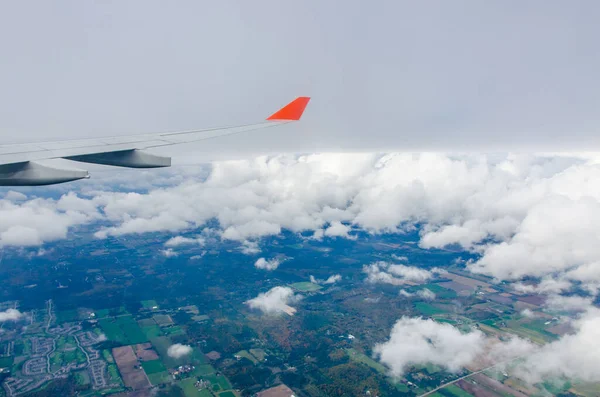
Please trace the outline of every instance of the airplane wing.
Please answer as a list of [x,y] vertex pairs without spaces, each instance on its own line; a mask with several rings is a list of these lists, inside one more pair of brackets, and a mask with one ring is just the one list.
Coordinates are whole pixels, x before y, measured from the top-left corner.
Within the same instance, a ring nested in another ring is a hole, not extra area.
[[90,177],[87,171],[57,169],[34,162],[37,160],[59,158],[83,162],[133,168],[146,168],[167,167],[171,165],[170,157],[158,156],[144,151],[144,149],[195,142],[276,126],[296,121],[300,119],[310,99],[309,97],[298,97],[262,122],[237,126],[174,132],[143,134],[93,139],[71,140],[25,144],[0,145],[0,186],[22,186],[45,185],[67,182]]

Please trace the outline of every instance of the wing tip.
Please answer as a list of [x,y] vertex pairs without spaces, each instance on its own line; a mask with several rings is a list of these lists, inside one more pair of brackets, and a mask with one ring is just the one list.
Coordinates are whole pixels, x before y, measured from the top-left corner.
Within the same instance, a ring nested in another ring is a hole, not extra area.
[[285,120],[290,121],[298,121],[302,116],[307,105],[311,98],[309,97],[298,97],[276,112],[267,118],[266,120],[273,121],[281,121]]

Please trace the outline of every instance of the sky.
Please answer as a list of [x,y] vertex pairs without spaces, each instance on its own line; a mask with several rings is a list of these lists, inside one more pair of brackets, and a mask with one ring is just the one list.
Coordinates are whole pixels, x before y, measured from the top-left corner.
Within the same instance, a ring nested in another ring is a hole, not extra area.
[[266,153],[333,151],[423,151],[530,151],[600,149],[597,136],[600,102],[600,49],[598,45],[600,6],[595,0],[570,3],[559,1],[381,1],[373,3],[351,0],[343,3],[314,1],[221,1],[214,3],[180,1],[175,8],[159,1],[55,2],[12,2],[4,4],[0,13],[0,45],[3,61],[0,65],[0,132],[3,143],[116,135],[229,125],[259,121],[296,96],[306,95],[314,97],[302,123],[275,131],[265,131],[176,150],[176,154],[188,153],[185,162],[193,161],[200,152],[218,158],[225,152],[261,154]]

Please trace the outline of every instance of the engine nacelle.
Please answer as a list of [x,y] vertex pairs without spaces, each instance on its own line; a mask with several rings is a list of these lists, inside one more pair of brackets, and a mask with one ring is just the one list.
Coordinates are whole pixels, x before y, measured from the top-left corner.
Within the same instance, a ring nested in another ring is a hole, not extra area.
[[87,178],[89,178],[88,172],[80,170],[59,169],[46,166],[33,162],[24,162],[2,165],[0,165],[0,186],[36,186],[56,184]]
[[140,150],[135,149],[133,150],[128,150],[112,152],[92,154],[80,155],[65,157],[65,159],[88,163],[134,168],[151,168],[170,167],[171,163],[171,158],[167,157],[159,156],[144,152]]

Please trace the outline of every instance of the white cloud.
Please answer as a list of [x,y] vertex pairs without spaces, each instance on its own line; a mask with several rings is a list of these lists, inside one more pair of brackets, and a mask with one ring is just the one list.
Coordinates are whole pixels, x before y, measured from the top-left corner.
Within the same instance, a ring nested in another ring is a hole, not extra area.
[[573,296],[550,295],[548,299],[545,304],[550,310],[565,311],[584,311],[589,309],[592,305],[592,298],[587,297]]
[[6,192],[4,196],[4,199],[11,201],[22,201],[27,199],[26,195],[22,193],[10,190],[11,191]]
[[589,310],[573,323],[576,333],[565,335],[558,340],[542,346],[535,354],[528,355],[524,363],[518,367],[518,372],[530,382],[536,382],[542,379],[550,379],[564,376],[571,379],[579,379],[590,382],[600,381],[600,345],[598,341],[600,337],[600,310],[594,308]]
[[521,311],[521,315],[528,318],[532,318],[535,317],[535,312],[534,312],[530,309],[527,308]]
[[422,298],[426,300],[433,300],[436,298],[436,294],[432,291],[426,288],[417,291],[417,295]]
[[342,279],[342,276],[339,274],[335,274],[337,275],[332,275],[322,282],[325,284],[332,284],[336,283]]
[[162,255],[166,257],[167,258],[177,257],[179,254],[171,248],[169,248],[165,250],[161,250]]
[[539,283],[535,284],[524,284],[520,282],[512,284],[512,287],[517,291],[525,293],[529,293],[548,294],[552,293],[556,294],[570,289],[572,285],[568,280],[551,278],[552,277],[544,277]]
[[258,269],[260,269],[270,271],[277,269],[281,263],[280,259],[275,258],[267,260],[263,257],[260,257],[254,264],[254,266]]
[[[504,363],[504,367],[514,375],[532,384],[562,377],[589,382],[600,382],[600,346],[597,342],[600,337],[600,309],[589,306],[580,316],[571,322],[574,332],[563,336],[559,339],[541,346],[516,337],[503,341],[485,335],[478,330],[462,333],[451,325],[423,319],[403,317],[394,325],[388,341],[374,346],[374,352],[381,362],[388,366],[394,375],[402,375],[410,366],[431,363],[438,365],[452,372],[456,372],[468,365],[485,366]],[[534,315],[530,311],[525,315]]]
[[437,274],[445,273],[443,269],[435,268],[428,270],[412,266],[392,264],[388,262],[380,261],[371,264],[363,266],[363,272],[367,274],[367,281],[371,283],[385,283],[395,285],[402,285],[405,281],[418,282],[423,282],[432,278]]
[[[361,230],[376,233],[397,231],[415,224],[422,225],[420,245],[425,248],[441,248],[455,243],[482,256],[469,265],[471,270],[501,279],[516,280],[528,276],[561,280],[562,285],[572,281],[581,282],[593,292],[600,284],[600,243],[600,230],[595,226],[600,222],[600,164],[594,156],[512,155],[505,156],[424,154],[397,154],[342,154],[286,155],[248,160],[215,162],[211,170],[201,171],[203,178],[185,172],[177,184],[151,190],[147,193],[123,193],[90,191],[82,198],[70,192],[59,200],[30,199],[13,202],[5,198],[0,201],[0,245],[36,245],[66,237],[69,229],[101,218],[105,222],[95,234],[101,238],[126,234],[150,232],[177,232],[196,229],[216,218],[219,238],[245,242],[280,233],[284,229],[294,232],[312,232],[316,239],[329,235],[350,238],[349,230]],[[387,271],[381,277],[396,282],[397,275]],[[254,246],[248,245],[242,252],[255,253]]]
[[324,235],[328,237],[339,237],[351,239],[357,238],[348,234],[351,230],[350,226],[345,225],[338,221],[333,221],[324,231]]
[[191,346],[177,343],[170,346],[169,347],[167,351],[168,356],[177,359],[182,357],[191,353],[193,349],[192,348]]
[[289,304],[293,304],[301,299],[301,295],[296,295],[291,288],[278,286],[264,293],[260,293],[257,297],[249,300],[244,303],[253,309],[258,309],[267,314],[273,314],[285,312],[289,314],[293,314],[293,311],[290,312]]
[[18,320],[23,317],[23,315],[19,310],[13,309],[7,309],[7,310],[0,312],[0,322],[10,321],[14,321]]
[[242,242],[242,243],[240,250],[243,254],[248,255],[253,255],[257,254],[261,252],[258,242],[246,240]]
[[407,298],[411,298],[415,296],[419,297],[425,300],[433,300],[436,298],[436,294],[432,291],[426,288],[418,290],[416,293],[411,293],[408,291],[404,289],[399,290],[399,295]]
[[310,275],[310,281],[315,284],[332,284],[336,283],[342,279],[342,277],[340,274],[330,275],[327,279],[322,280],[318,279],[317,279],[312,275]]
[[466,365],[472,362],[483,353],[485,344],[485,335],[477,330],[464,334],[449,324],[436,323],[432,320],[425,320],[421,318],[414,318],[402,317],[394,326],[387,342],[375,345],[373,351],[380,361],[389,367],[393,375],[400,376],[412,365],[431,363],[438,365],[452,372],[458,372]]
[[88,223],[101,217],[94,206],[90,201],[77,197],[74,193],[70,193],[57,200],[37,198],[17,203],[4,199],[0,199],[0,246],[37,246],[47,242],[66,238],[68,232],[71,227]]
[[164,245],[167,247],[175,247],[185,245],[198,245],[203,246],[206,240],[202,237],[190,238],[182,236],[175,236],[166,241]]

